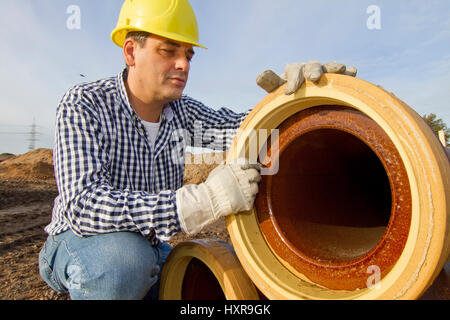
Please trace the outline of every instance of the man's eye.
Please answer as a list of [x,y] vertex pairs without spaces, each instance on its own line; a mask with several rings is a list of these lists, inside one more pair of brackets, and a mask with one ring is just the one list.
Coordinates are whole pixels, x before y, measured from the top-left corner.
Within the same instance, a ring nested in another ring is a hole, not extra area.
[[161,49],[161,51],[162,51],[169,54],[172,54],[176,51],[169,49]]

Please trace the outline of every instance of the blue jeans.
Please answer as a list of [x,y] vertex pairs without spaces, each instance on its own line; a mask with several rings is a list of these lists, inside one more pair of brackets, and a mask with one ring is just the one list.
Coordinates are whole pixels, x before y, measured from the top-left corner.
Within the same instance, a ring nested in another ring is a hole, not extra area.
[[159,283],[162,267],[172,247],[165,242],[157,247],[152,247],[150,243],[138,233],[126,232],[119,232],[104,234],[83,238],[78,237],[70,230],[55,236],[49,236],[39,255],[39,266],[41,278],[51,287],[58,292],[69,292],[72,300],[88,299],[93,300],[124,300],[157,299],[158,295]]

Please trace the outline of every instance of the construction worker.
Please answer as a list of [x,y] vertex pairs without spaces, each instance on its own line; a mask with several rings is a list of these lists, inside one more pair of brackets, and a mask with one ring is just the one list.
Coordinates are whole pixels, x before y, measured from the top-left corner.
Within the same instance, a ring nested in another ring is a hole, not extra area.
[[[111,35],[113,42],[123,48],[123,55],[127,66],[118,76],[93,82],[76,85],[66,92],[57,108],[54,156],[55,173],[59,194],[55,199],[51,223],[45,229],[49,236],[39,255],[40,276],[56,291],[69,292],[72,299],[157,299],[161,268],[171,248],[165,241],[181,231],[191,236],[219,218],[252,208],[260,179],[259,166],[245,160],[231,164],[221,164],[211,172],[203,184],[182,186],[184,174],[184,147],[193,144],[193,138],[208,131],[213,133],[202,145],[225,151],[233,139],[235,132],[248,113],[237,113],[225,108],[215,110],[183,94],[188,78],[191,60],[195,54],[194,47],[203,47],[199,42],[196,18],[188,0],[125,0],[116,26]],[[317,69],[317,64],[293,64],[288,66],[283,78],[292,94],[302,84],[304,75],[309,67],[309,77],[320,77],[322,68]],[[188,136],[180,146],[179,136],[173,134],[183,129]]]

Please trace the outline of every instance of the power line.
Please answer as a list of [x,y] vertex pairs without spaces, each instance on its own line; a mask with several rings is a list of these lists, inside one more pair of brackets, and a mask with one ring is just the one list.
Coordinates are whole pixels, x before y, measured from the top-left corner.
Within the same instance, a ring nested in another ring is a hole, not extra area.
[[[30,127],[30,125],[24,124],[14,124],[0,123],[0,127],[28,127],[26,128]],[[44,127],[44,126],[37,124],[36,123],[36,127]]]
[[0,134],[29,134],[29,132],[0,132]]
[[[8,131],[0,132],[0,134],[15,135],[19,135],[24,134],[29,135],[29,138],[26,140],[29,141],[29,148],[28,146],[29,151],[31,151],[35,149],[35,143],[39,140],[38,135],[42,134],[43,133],[37,131],[37,127],[41,127],[35,124],[35,118],[33,118],[33,122],[31,126],[30,131],[26,132],[18,132]],[[22,126],[20,125],[8,125],[11,126]]]

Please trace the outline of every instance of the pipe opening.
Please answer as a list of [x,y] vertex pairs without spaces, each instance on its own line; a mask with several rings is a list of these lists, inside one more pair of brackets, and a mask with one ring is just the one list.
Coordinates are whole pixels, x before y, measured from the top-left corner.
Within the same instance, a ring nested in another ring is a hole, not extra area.
[[368,145],[355,136],[343,130],[325,128],[309,131],[299,136],[288,145],[280,155],[279,173],[272,177],[270,192],[270,210],[275,218],[275,225],[281,237],[286,239],[296,248],[290,248],[319,262],[344,262],[356,259],[364,255],[376,246],[385,232],[390,219],[392,202],[389,179],[381,161]]
[[408,237],[411,218],[411,195],[408,176],[399,153],[389,137],[377,123],[362,112],[348,107],[331,105],[309,108],[292,115],[279,125],[279,149],[278,159],[277,174],[263,176],[255,205],[260,227],[268,244],[282,263],[302,278],[330,289],[343,290],[353,290],[366,287],[368,266],[378,266],[382,279],[394,266],[401,254]]
[[182,300],[226,300],[225,296],[220,284],[214,274],[209,268],[209,267],[200,260],[196,258],[192,258],[186,269],[182,287]]

